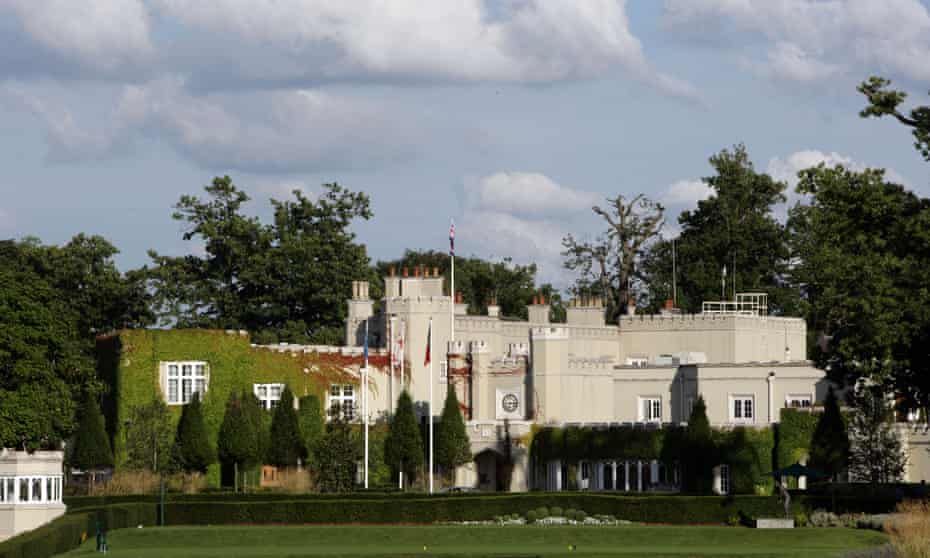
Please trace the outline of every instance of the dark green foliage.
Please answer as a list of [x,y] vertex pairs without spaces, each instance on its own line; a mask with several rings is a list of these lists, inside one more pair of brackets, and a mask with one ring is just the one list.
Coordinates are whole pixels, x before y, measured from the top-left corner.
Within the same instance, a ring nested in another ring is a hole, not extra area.
[[849,438],[844,418],[841,414],[837,398],[832,387],[830,387],[824,402],[824,410],[820,415],[811,441],[810,456],[810,466],[828,475],[835,480],[837,476],[846,469],[850,449]]
[[206,473],[208,466],[215,462],[214,448],[209,441],[204,423],[199,393],[194,392],[190,401],[184,408],[178,424],[175,445],[175,457],[178,468],[188,473]]
[[268,454],[270,446],[270,414],[264,410],[261,403],[252,391],[243,390],[240,399],[244,415],[250,426],[250,432],[254,439],[255,448],[257,449],[257,454],[254,462],[248,463],[258,465],[263,461]]
[[259,449],[259,437],[252,422],[246,414],[245,405],[239,396],[234,391],[230,396],[218,436],[218,457],[220,462],[228,465],[245,466],[258,464],[262,458]]
[[706,405],[701,395],[694,403],[683,438],[683,454],[681,458],[682,476],[685,490],[699,493],[710,492],[712,485],[712,468],[720,463],[709,422],[706,413]]
[[110,441],[105,429],[104,419],[96,398],[92,394],[87,393],[82,408],[80,421],[74,440],[74,447],[71,457],[71,465],[85,471],[89,471],[113,465],[113,455]]
[[334,409],[325,433],[321,438],[316,448],[316,455],[318,462],[318,470],[317,481],[319,489],[323,492],[345,492],[351,490],[355,485],[356,462],[359,458],[358,449],[349,426],[338,409]]
[[307,452],[303,438],[300,431],[297,412],[294,408],[294,400],[293,395],[289,388],[285,385],[279,404],[275,407],[271,424],[269,446],[267,457],[267,462],[278,467],[296,467],[299,461],[306,458]]
[[[789,255],[787,230],[775,217],[772,207],[785,201],[786,184],[774,180],[768,175],[756,171],[744,145],[737,145],[731,150],[725,149],[709,159],[715,174],[702,180],[712,190],[711,197],[698,202],[697,209],[683,211],[678,218],[681,232],[676,242],[678,305],[686,312],[696,313],[701,311],[703,301],[731,299],[734,292],[768,292],[771,309],[774,313],[791,315],[797,307],[797,291],[785,283]],[[657,310],[665,300],[672,298],[672,272],[671,241],[657,243],[643,263],[650,299],[649,310]],[[721,294],[721,276],[724,265],[727,269],[727,293]]]
[[307,453],[307,461],[308,466],[315,469],[318,465],[317,459],[315,455],[315,447],[325,431],[325,421],[319,396],[310,394],[300,398],[299,401],[299,414],[298,418],[299,422],[300,430]]
[[412,482],[419,466],[423,464],[424,457],[423,450],[423,444],[415,414],[412,399],[406,390],[399,395],[396,411],[390,422],[390,432],[385,443],[385,459],[395,472],[403,472],[406,480],[405,486]]
[[435,456],[436,463],[441,467],[453,478],[456,467],[466,464],[472,460],[469,438],[454,387],[450,384],[447,389],[447,393],[441,417],[437,426]]
[[807,306],[808,332],[825,335],[823,343],[809,344],[818,365],[826,370],[835,383],[851,386],[863,377],[900,397],[902,406],[907,409],[930,407],[930,363],[926,351],[930,338],[930,276],[925,272],[930,265],[930,200],[887,180],[882,170],[853,171],[839,166],[832,168],[821,165],[799,173],[798,192],[810,197],[810,203],[792,208],[788,222],[796,258],[799,263],[792,272],[797,283],[803,286]]
[[911,129],[915,140],[914,147],[926,160],[930,162],[930,106],[917,106],[906,115],[897,108],[905,101],[907,94],[901,91],[888,89],[892,81],[880,77],[872,76],[866,81],[861,83],[857,88],[859,92],[866,96],[869,105],[859,113],[862,118],[890,116]]
[[902,443],[893,423],[893,410],[880,387],[867,387],[863,386],[855,396],[855,410],[850,420],[851,448],[849,459],[849,470],[852,477],[856,480],[878,483],[894,482],[899,480],[906,466],[907,457],[903,450]]
[[570,234],[563,239],[564,267],[579,274],[572,291],[574,295],[581,297],[599,297],[603,299],[608,323],[615,323],[619,315],[626,312],[629,302],[634,302],[630,288],[641,275],[640,265],[642,257],[652,243],[658,239],[664,222],[664,206],[640,194],[630,199],[621,195],[606,199],[607,207],[594,206],[592,211],[605,222],[605,230],[597,239],[580,241]]
[[149,404],[137,407],[132,410],[126,429],[126,449],[127,455],[126,466],[135,469],[147,469],[151,471],[167,471],[171,465],[171,453],[175,432],[168,409],[161,397],[154,396]]
[[336,343],[341,341],[351,281],[365,277],[370,272],[365,247],[357,242],[349,227],[355,219],[368,219],[372,216],[367,195],[349,191],[336,184],[324,184],[322,193],[311,198],[298,191],[294,192],[295,199],[285,201],[271,200],[274,215],[272,224],[266,225],[242,212],[242,207],[250,198],[227,177],[216,177],[206,189],[207,200],[185,194],[175,207],[174,218],[187,224],[184,240],[202,239],[205,244],[206,256],[169,257],[150,252],[154,265],[150,276],[161,316],[168,321],[175,320],[178,327],[205,327],[227,329],[246,329],[263,342],[274,341]]
[[[474,257],[455,256],[455,286],[457,291],[462,293],[470,314],[484,314],[491,299],[496,299],[502,316],[527,318],[526,306],[538,292],[535,283],[537,269],[535,264],[525,265],[516,265],[506,257],[503,261],[493,262]],[[448,272],[450,264],[449,254],[445,252],[407,250],[399,260],[377,262],[378,287],[392,266],[398,275],[405,266],[411,270],[418,266],[424,266],[430,269],[437,268],[446,274],[446,291],[448,292]],[[545,294],[553,292],[552,285],[544,285],[538,289]],[[564,309],[555,311],[557,317],[565,314]]]
[[769,474],[773,469],[773,454],[774,438],[772,429],[760,429],[737,427],[732,430],[719,433],[718,446],[719,462],[728,464],[730,469],[730,492],[740,494],[770,494],[774,485],[774,480]]
[[810,412],[787,408],[780,410],[779,422],[776,426],[777,432],[776,456],[777,460],[777,468],[783,468],[799,462],[809,460],[810,454],[811,441],[819,418]]

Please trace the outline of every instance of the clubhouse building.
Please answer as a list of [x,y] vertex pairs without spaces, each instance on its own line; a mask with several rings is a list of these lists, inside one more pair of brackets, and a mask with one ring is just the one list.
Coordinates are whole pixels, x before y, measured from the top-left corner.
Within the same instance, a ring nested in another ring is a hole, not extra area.
[[[570,486],[592,490],[676,490],[680,481],[676,464],[663,462],[654,455],[619,460],[583,459],[573,463],[531,460],[528,441],[541,426],[653,429],[686,424],[695,400],[702,395],[711,425],[717,428],[767,428],[778,422],[783,408],[811,410],[823,401],[829,387],[824,372],[805,359],[807,335],[804,319],[769,316],[765,294],[737,294],[733,301],[705,302],[701,314],[682,314],[670,304],[657,315],[638,314],[633,307],[614,324],[605,323],[605,307],[596,299],[569,302],[566,323],[549,323],[550,307],[540,296],[529,306],[527,322],[502,317],[498,305],[490,304],[486,315],[468,315],[460,297],[443,294],[444,280],[437,270],[418,268],[385,277],[384,299],[376,306],[365,281],[354,282],[345,327],[345,346],[249,345],[247,333],[192,330],[119,332],[100,339],[102,378],[113,386],[110,404],[104,407],[119,467],[125,456],[125,426],[131,419],[132,407],[157,395],[177,410],[196,392],[202,393],[209,428],[217,428],[230,388],[252,390],[267,409],[276,405],[285,384],[298,396],[321,392],[324,406],[341,408],[349,420],[362,421],[361,382],[366,331],[369,369],[368,411],[371,422],[383,421],[391,412],[401,389],[408,389],[424,422],[432,393],[432,415],[438,419],[447,389],[455,389],[467,424],[474,461],[456,471],[456,485],[485,490],[561,490]],[[909,460],[903,480],[917,482],[930,478],[930,435],[925,428],[900,425]],[[728,467],[723,464],[715,470],[714,490],[729,493]],[[430,364],[426,364],[428,330],[431,341]]]

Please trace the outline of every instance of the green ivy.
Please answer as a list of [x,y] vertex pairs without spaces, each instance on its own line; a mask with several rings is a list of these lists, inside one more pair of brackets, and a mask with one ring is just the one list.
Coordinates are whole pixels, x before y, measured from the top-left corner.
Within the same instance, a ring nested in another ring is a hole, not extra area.
[[[323,400],[331,383],[357,383],[356,379],[346,374],[342,368],[315,353],[298,353],[280,352],[251,346],[248,336],[217,330],[180,329],[176,330],[124,330],[98,340],[98,372],[102,381],[109,387],[103,406],[109,431],[113,441],[116,468],[128,465],[126,422],[136,409],[150,403],[154,396],[160,396],[159,362],[191,360],[208,362],[209,368],[209,385],[202,402],[203,416],[209,442],[214,449],[229,396],[233,391],[251,392],[255,383],[285,383],[297,397],[313,394]],[[220,484],[219,464],[209,467],[207,478],[212,487]],[[169,411],[174,428],[181,414],[182,407],[171,405]]]
[[783,408],[780,414],[780,421],[777,427],[778,432],[777,439],[777,464],[780,469],[800,461],[805,460],[809,457],[810,449],[810,443],[818,421],[819,415],[804,411],[788,408]]

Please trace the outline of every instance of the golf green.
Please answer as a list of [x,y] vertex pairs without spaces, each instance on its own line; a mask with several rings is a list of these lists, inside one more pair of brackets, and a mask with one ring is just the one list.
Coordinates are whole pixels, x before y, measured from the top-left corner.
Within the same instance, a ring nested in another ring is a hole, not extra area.
[[[753,556],[766,557],[837,556],[846,551],[884,544],[886,537],[874,531],[841,529],[758,530],[739,527],[684,526],[628,526],[606,527],[554,526],[348,526],[243,526],[147,528],[118,530],[108,534],[111,558],[197,557],[240,558],[326,556],[586,556]],[[92,537],[80,547],[62,556],[72,557],[97,555]]]

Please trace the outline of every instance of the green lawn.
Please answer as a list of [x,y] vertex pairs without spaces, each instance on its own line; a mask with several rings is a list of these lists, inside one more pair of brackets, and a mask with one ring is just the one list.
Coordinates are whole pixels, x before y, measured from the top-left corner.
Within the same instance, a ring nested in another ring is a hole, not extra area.
[[[196,557],[237,558],[327,556],[507,556],[530,555],[555,556],[764,556],[768,557],[837,556],[844,551],[883,544],[885,537],[875,531],[839,529],[758,530],[738,527],[646,526],[592,527],[377,526],[224,526],[220,527],[178,527],[117,530],[109,534],[110,558]],[[93,540],[88,540],[83,546],[62,556],[72,557],[96,555]]]

